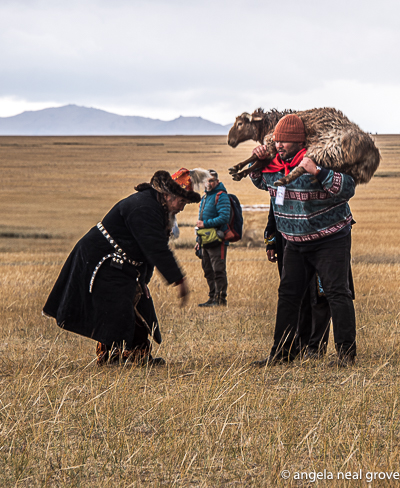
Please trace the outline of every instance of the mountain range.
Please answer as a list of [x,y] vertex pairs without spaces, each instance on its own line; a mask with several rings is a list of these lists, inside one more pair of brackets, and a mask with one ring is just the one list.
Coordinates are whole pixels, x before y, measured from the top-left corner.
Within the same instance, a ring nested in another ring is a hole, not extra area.
[[122,116],[98,109],[72,105],[68,105],[56,108],[51,108],[35,111],[27,111],[11,117],[0,117],[0,135],[19,135],[28,136],[55,135],[59,136],[76,135],[227,135],[231,124],[221,125],[199,117],[185,117],[181,116],[171,121],[167,121],[137,116]]

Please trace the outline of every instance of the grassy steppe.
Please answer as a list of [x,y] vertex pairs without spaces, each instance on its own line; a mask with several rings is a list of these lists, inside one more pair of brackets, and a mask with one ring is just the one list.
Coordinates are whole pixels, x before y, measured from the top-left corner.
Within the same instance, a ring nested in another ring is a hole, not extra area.
[[[196,306],[208,295],[200,264],[191,249],[177,248],[175,252],[190,281],[191,295],[188,307],[180,309],[175,291],[156,274],[150,286],[162,326],[163,343],[158,352],[169,361],[166,368],[95,367],[93,341],[59,330],[53,321],[40,315],[41,308],[74,241],[96,223],[116,201],[131,193],[135,184],[148,180],[157,168],[175,172],[180,166],[215,168],[230,192],[237,194],[243,204],[269,203],[268,194],[255,189],[247,179],[239,183],[230,181],[226,168],[246,158],[254,144],[249,142],[232,151],[222,137],[0,137],[1,190],[0,251],[0,353],[0,487],[156,486],[207,487],[226,486],[367,486],[367,472],[391,472],[400,470],[399,361],[400,238],[399,213],[400,136],[376,136],[383,158],[378,174],[367,186],[358,187],[351,205],[357,225],[353,228],[353,270],[355,281],[359,356],[355,367],[344,371],[327,368],[328,360],[260,370],[249,369],[249,362],[266,355],[272,339],[278,284],[277,268],[266,261],[264,248],[232,246],[228,253],[229,308],[204,312]],[[245,213],[245,227],[261,239],[267,216],[266,212]],[[316,482],[294,479],[296,472],[324,471],[333,473],[334,479]],[[177,217],[181,224],[194,225],[198,207],[193,204]],[[359,473],[360,468],[363,480],[337,480],[337,472]],[[399,480],[374,480],[370,486],[398,486]],[[191,227],[183,227],[181,240],[194,240]],[[279,477],[282,470],[291,471],[288,481]]]

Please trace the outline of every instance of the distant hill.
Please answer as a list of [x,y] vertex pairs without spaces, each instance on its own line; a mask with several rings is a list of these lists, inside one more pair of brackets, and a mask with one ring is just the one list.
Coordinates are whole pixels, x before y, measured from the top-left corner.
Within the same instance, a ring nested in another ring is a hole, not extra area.
[[0,135],[115,135],[226,135],[231,125],[224,126],[204,119],[200,117],[180,117],[170,121],[165,121],[137,116],[123,116],[93,108],[82,107],[74,105],[67,105],[59,108],[50,108],[37,111],[27,111],[13,117],[0,117]]

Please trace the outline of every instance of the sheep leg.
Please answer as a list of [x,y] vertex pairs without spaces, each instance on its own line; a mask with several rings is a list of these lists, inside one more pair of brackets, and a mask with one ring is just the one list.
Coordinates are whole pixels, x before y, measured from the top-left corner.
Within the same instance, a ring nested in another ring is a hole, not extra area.
[[274,186],[284,186],[290,183],[295,180],[299,177],[307,172],[303,167],[299,166],[298,166],[294,168],[294,170],[284,177],[274,183]]
[[240,176],[240,179],[247,177],[249,174],[256,171],[264,168],[265,166],[265,160],[259,160],[257,159],[255,163],[251,166],[243,170],[239,173],[237,175],[233,175],[233,179],[236,176]]
[[249,174],[253,172],[264,168],[265,166],[265,160],[260,160],[256,158],[255,163],[251,166],[237,173],[231,174],[234,181],[239,181],[244,178],[248,176]]
[[236,174],[241,170],[247,165],[257,160],[257,156],[253,155],[252,156],[243,162],[239,163],[236,165],[228,169],[230,175],[231,174],[232,175]]

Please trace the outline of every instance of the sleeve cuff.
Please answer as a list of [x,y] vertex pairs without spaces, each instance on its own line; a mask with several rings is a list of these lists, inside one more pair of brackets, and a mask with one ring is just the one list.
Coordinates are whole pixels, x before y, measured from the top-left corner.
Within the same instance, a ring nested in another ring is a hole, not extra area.
[[322,183],[329,174],[329,169],[325,168],[321,168],[321,170],[316,177],[318,181]]

